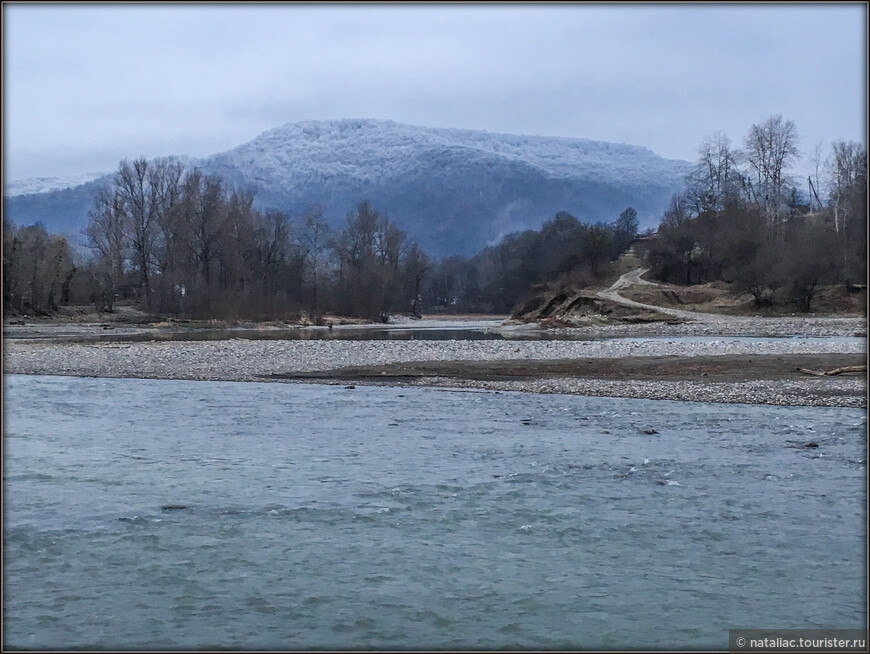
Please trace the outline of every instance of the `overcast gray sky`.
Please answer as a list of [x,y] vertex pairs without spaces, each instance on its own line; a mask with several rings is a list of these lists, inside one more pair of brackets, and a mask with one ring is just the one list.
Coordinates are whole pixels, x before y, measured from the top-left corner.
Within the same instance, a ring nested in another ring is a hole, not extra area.
[[703,5],[628,4],[494,5],[66,5],[3,3],[3,155],[5,180],[114,170],[121,158],[178,154],[202,156],[232,148],[275,126],[304,119],[385,118],[414,125],[483,129],[494,132],[586,138],[643,145],[664,157],[695,160],[699,143],[718,129],[739,145],[749,127],[775,113],[794,121],[806,154],[837,139],[867,141],[867,4]]

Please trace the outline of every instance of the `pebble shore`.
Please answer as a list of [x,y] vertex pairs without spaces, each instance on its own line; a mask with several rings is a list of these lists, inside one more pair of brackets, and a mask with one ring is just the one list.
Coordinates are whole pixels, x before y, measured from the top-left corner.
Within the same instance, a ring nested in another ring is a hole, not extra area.
[[[419,361],[468,361],[545,360],[604,357],[643,357],[834,353],[866,353],[866,338],[829,338],[867,333],[865,318],[735,319],[723,316],[720,325],[703,322],[682,324],[604,327],[588,333],[602,340],[548,341],[508,340],[256,340],[63,343],[21,339],[4,339],[4,371],[8,374],[30,374],[233,381],[267,381],[268,375],[335,370],[350,366],[371,366]],[[569,378],[500,381],[458,380],[453,378],[427,377],[405,382],[414,385],[461,387],[513,391],[714,402],[794,405],[867,407],[865,375],[735,383],[692,381],[654,381]],[[679,338],[683,336],[711,337],[696,341]],[[766,338],[772,336],[800,338]]]

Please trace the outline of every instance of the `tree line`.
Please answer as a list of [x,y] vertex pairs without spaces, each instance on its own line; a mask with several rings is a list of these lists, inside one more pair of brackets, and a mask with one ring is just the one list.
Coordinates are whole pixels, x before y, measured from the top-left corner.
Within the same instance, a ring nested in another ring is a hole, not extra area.
[[613,223],[585,223],[567,212],[560,212],[545,222],[540,230],[530,230],[508,235],[497,244],[486,248],[472,257],[455,256],[444,259],[434,266],[424,292],[425,304],[430,310],[461,313],[509,313],[536,286],[549,283],[567,283],[579,288],[593,284],[603,272],[605,263],[615,259],[628,248],[638,233],[637,211],[628,206]]
[[[612,223],[588,223],[561,211],[539,229],[510,234],[472,257],[454,256],[436,262],[388,218],[364,201],[349,212],[339,229],[332,229],[316,206],[294,219],[284,212],[255,210],[253,191],[229,187],[220,177],[188,169],[173,159],[122,161],[109,187],[97,193],[84,235],[90,258],[81,257],[60,235],[49,234],[40,226],[17,227],[4,218],[4,309],[13,313],[52,314],[60,305],[93,303],[97,311],[114,311],[117,301],[130,302],[151,313],[174,317],[268,320],[295,320],[304,312],[316,320],[325,313],[384,320],[388,314],[429,311],[467,313],[509,313],[536,285],[558,283],[581,287],[593,284],[638,235],[637,212],[629,206]],[[818,285],[836,283],[852,287],[866,280],[867,220],[866,148],[855,142],[836,141],[825,159],[816,148],[815,175],[809,177],[804,195],[789,173],[799,153],[795,124],[775,115],[748,130],[741,148],[733,147],[728,137],[720,132],[704,141],[683,192],[674,196],[649,247],[649,263],[656,278],[681,285],[723,280],[752,295],[758,306],[790,301],[808,312]]]
[[4,307],[14,313],[50,314],[62,304],[93,304],[98,312],[113,312],[117,302],[133,303],[151,314],[174,317],[270,320],[296,319],[304,312],[316,319],[326,313],[383,321],[390,312],[419,314],[422,310],[507,313],[535,284],[562,278],[585,284],[599,275],[603,263],[621,254],[638,232],[637,213],[629,206],[613,224],[586,224],[562,211],[539,229],[512,234],[470,258],[454,256],[437,263],[389,219],[363,200],[349,213],[339,229],[332,229],[316,206],[295,219],[280,211],[260,211],[253,208],[254,193],[229,187],[220,177],[186,169],[173,159],[121,161],[109,187],[97,192],[83,237],[91,258],[80,257],[61,236],[47,234],[40,225],[20,228],[4,222]]
[[384,318],[389,312],[419,312],[422,280],[432,264],[428,256],[392,222],[363,201],[349,214],[341,230],[332,230],[316,206],[294,221],[284,212],[253,209],[254,192],[230,188],[220,177],[186,169],[176,160],[162,159],[151,162],[142,159],[121,162],[109,188],[98,191],[84,234],[91,256],[87,261],[77,256],[63,237],[47,234],[40,225],[21,228],[4,221],[4,307],[18,313],[51,314],[60,304],[92,302],[99,312],[113,312],[117,301],[130,301],[151,314],[197,318],[297,319],[302,311],[315,316],[328,312],[371,319]]
[[679,284],[692,284],[718,280],[735,283],[738,289],[751,294],[757,307],[793,302],[801,311],[810,311],[816,288],[822,284],[843,284],[850,289],[867,282],[867,158],[865,146],[853,141],[835,141],[825,159],[817,146],[814,159],[815,174],[808,176],[806,193],[801,192],[790,173],[799,154],[797,130],[794,123],[777,115],[750,127],[741,148],[733,147],[729,138],[720,132],[705,140],[699,148],[699,157],[683,192],[673,197],[650,248],[652,275],[661,280]]
[[59,306],[84,301],[74,282],[81,276],[77,274],[81,267],[76,263],[77,258],[65,239],[59,235],[49,234],[42,226],[37,225],[18,228],[4,217],[3,232],[3,307],[5,313],[22,314],[49,315],[57,310]]

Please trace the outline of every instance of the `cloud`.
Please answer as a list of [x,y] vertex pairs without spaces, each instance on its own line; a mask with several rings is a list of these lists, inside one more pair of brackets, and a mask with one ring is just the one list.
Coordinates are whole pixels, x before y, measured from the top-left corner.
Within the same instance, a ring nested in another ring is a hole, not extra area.
[[806,149],[834,138],[866,139],[866,5],[450,5],[3,5],[4,13],[4,165],[13,177],[71,172],[75,157],[51,153],[76,152],[93,161],[101,153],[206,155],[240,144],[266,129],[291,121],[348,117],[376,117],[422,125],[609,140],[644,145],[667,157],[692,158],[702,138],[720,129],[739,142],[750,125],[778,112],[796,122]]

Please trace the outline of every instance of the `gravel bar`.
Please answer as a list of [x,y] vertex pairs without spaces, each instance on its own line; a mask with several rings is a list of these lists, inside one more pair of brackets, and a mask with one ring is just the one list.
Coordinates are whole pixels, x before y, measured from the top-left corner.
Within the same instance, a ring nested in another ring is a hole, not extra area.
[[[824,336],[853,336],[867,321],[858,319],[832,319],[797,331],[813,341],[789,338],[758,340],[723,337],[690,342],[667,338],[617,338],[577,341],[459,340],[393,340],[389,341],[333,340],[280,341],[233,339],[222,341],[174,341],[119,343],[62,343],[4,339],[4,370],[6,374],[28,374],[231,381],[290,381],[268,377],[281,374],[332,371],[343,368],[426,361],[471,361],[560,360],[584,358],[731,356],[739,364],[740,357],[760,355],[825,354],[866,354],[866,338],[824,340]],[[579,378],[500,380],[475,380],[432,376],[402,382],[411,385],[443,386],[531,392],[733,403],[866,407],[866,376],[842,376],[784,380],[755,380],[733,383],[675,380],[614,380]],[[786,324],[785,330],[795,332],[795,326]]]
[[[547,330],[553,333],[596,338],[612,338],[706,336],[779,338],[800,337],[820,338],[833,337],[867,336],[867,320],[863,317],[791,317],[753,317],[710,314],[696,314],[692,319],[680,318],[681,322],[653,322],[649,323],[600,325],[577,328],[564,328]],[[518,333],[534,329],[527,325],[517,325],[500,330],[506,333],[515,329]],[[681,315],[690,313],[673,310]]]

